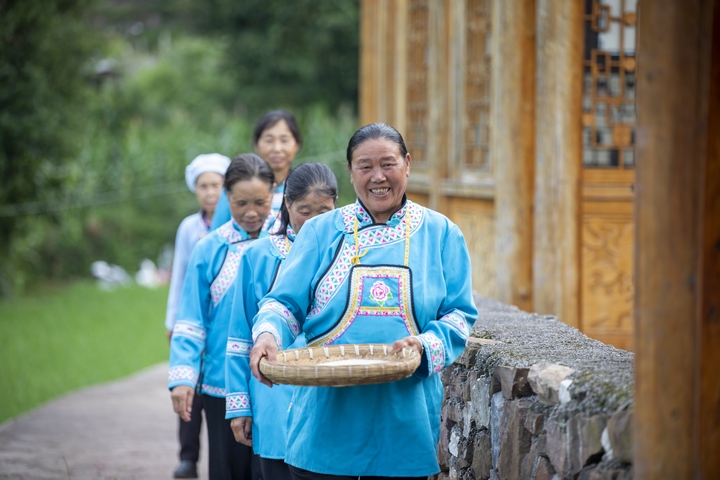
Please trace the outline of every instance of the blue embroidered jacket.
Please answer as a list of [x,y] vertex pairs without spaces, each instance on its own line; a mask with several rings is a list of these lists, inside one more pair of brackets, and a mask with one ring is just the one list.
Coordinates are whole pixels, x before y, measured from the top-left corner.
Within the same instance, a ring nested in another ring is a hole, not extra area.
[[[270,289],[282,264],[290,250],[295,234],[289,226],[287,235],[271,235],[256,242],[247,249],[241,261],[236,285],[229,330],[226,357],[226,418],[230,419],[243,416],[252,416],[253,452],[263,458],[284,459],[287,428],[287,413],[290,403],[293,387],[286,385],[275,385],[271,388],[261,384],[251,374],[249,366],[249,353],[253,346],[252,335],[252,321],[258,310],[257,304]],[[292,346],[297,347],[301,339]]]
[[265,332],[272,333],[280,349],[287,348],[303,332],[309,346],[335,344],[390,343],[409,335],[417,336],[425,349],[420,368],[410,377],[396,382],[352,387],[296,387],[289,412],[286,463],[302,469],[324,474],[359,476],[423,476],[438,473],[437,452],[443,391],[438,372],[453,362],[463,350],[477,313],[472,296],[470,259],[465,241],[458,227],[443,215],[408,201],[384,224],[376,223],[359,201],[307,221],[300,232],[271,291],[262,300],[254,322],[253,337]]
[[[240,260],[245,250],[254,240],[232,220],[198,241],[192,252],[183,286],[177,319],[171,340],[168,385],[170,389],[179,385],[195,387],[200,382],[200,392],[217,397],[225,398],[225,356],[228,327],[234,291],[234,285]],[[262,231],[260,236],[266,236],[266,232]]]

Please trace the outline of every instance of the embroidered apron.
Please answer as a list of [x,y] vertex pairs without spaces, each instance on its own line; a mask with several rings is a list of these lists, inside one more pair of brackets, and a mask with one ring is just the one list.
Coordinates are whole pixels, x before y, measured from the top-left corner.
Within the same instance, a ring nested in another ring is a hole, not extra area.
[[412,285],[412,273],[408,265],[410,237],[410,223],[408,218],[404,219],[406,225],[405,232],[405,261],[403,266],[378,264],[360,265],[360,258],[368,252],[359,253],[357,217],[354,224],[355,252],[351,264],[348,298],[345,309],[338,323],[329,330],[308,341],[308,346],[329,345],[334,343],[342,336],[342,343],[356,344],[367,343],[387,343],[388,337],[396,340],[420,333],[413,310]]

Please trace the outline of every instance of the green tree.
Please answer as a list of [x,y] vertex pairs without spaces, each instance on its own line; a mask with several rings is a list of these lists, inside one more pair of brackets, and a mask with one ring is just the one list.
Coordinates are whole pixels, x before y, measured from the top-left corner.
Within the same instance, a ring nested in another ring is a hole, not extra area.
[[320,103],[334,109],[342,105],[350,105],[356,111],[358,90],[359,26],[359,2],[355,0],[257,0],[210,0],[196,3],[195,16],[201,29],[209,34],[224,35],[228,42],[227,59],[229,67],[237,78],[238,93],[245,104],[254,109],[265,109],[272,106],[304,106]]
[[[0,0],[0,115],[0,205],[13,205],[50,198],[61,190],[67,174],[65,168],[68,162],[79,149],[77,133],[84,115],[85,93],[89,87],[86,77],[88,61],[95,48],[92,34],[83,18],[83,13],[93,0],[52,0],[40,1]],[[22,220],[15,211],[4,209],[0,215],[0,295],[7,288],[9,248],[13,234]]]

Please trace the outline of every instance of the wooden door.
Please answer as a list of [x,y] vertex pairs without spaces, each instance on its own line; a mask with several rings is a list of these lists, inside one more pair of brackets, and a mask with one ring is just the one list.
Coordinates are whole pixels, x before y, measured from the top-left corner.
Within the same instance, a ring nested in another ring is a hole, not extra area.
[[633,321],[633,191],[635,159],[635,90],[637,55],[637,0],[586,0],[584,22],[584,46],[582,120],[582,158],[580,216],[580,329],[589,336],[623,349],[632,349]]

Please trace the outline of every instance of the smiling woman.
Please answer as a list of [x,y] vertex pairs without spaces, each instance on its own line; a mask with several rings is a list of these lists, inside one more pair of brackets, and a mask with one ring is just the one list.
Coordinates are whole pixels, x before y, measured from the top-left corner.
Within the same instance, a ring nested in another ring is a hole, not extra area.
[[[295,479],[374,478],[424,478],[439,471],[436,452],[440,426],[440,407],[444,392],[438,373],[461,354],[477,314],[472,298],[471,269],[467,247],[459,228],[444,216],[408,200],[405,194],[411,159],[400,132],[385,124],[370,124],[357,130],[347,146],[347,166],[358,200],[354,203],[307,221],[298,236],[271,291],[259,302],[260,308],[253,321],[253,336],[256,340],[249,361],[254,375],[264,383],[270,384],[258,369],[261,357],[275,362],[278,353],[304,335],[309,347],[350,344],[392,344],[388,354],[414,348],[423,360],[410,378],[386,383],[338,388],[295,387],[289,412],[286,460]],[[396,441],[401,431],[403,440]]]
[[182,290],[177,321],[172,333],[168,379],[174,411],[185,421],[192,421],[192,406],[196,388],[202,395],[208,434],[210,478],[249,478],[251,449],[235,442],[229,423],[225,421],[225,358],[229,320],[238,266],[246,249],[255,239],[267,235],[266,219],[269,215],[275,181],[273,173],[267,163],[255,154],[248,153],[235,156],[225,174],[225,190],[229,198],[232,219],[199,241],[193,249]]
[[[396,142],[388,138],[368,138],[370,139],[357,138],[355,144],[348,147],[351,152],[352,161],[348,163],[347,167],[350,173],[350,178],[358,198],[376,221],[382,223],[386,222],[395,211],[399,209],[403,201],[410,172],[410,154]],[[372,134],[368,131],[367,135]]]

